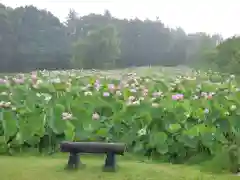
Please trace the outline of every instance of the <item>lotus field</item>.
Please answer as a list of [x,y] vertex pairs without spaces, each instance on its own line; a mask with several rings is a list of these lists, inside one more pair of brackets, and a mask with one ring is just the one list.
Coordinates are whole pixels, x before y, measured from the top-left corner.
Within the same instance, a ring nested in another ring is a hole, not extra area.
[[237,86],[234,76],[224,77],[217,73],[210,73],[193,72],[186,75],[166,76],[160,72],[150,76],[139,75],[135,73],[115,72],[110,73],[100,72],[85,73],[84,71],[70,70],[72,71],[40,71],[27,74],[19,74],[4,76],[0,79],[0,151],[3,153],[16,151],[26,147],[51,149],[57,145],[60,140],[79,141],[105,141],[114,142],[119,141],[127,143],[129,152],[147,154],[151,156],[160,156],[169,160],[183,161],[188,158],[201,152],[206,152],[213,155],[225,147],[237,146],[240,127],[240,92]]

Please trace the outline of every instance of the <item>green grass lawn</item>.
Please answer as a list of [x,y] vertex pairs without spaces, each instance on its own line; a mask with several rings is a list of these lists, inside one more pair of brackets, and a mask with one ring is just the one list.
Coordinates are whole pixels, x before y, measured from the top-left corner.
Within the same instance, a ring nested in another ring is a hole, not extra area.
[[236,180],[240,180],[240,177],[232,175],[225,175],[209,174],[205,172],[201,172],[197,167],[191,166],[185,166],[165,164],[149,163],[145,163],[132,160],[119,159],[119,169],[116,173],[108,172],[102,172],[101,167],[104,161],[102,158],[94,158],[84,157],[82,161],[88,165],[85,169],[80,169],[76,171],[67,171],[63,169],[67,161],[67,157],[35,157],[31,156],[13,157],[0,156],[0,180],[81,180],[79,179],[88,180],[155,180]]

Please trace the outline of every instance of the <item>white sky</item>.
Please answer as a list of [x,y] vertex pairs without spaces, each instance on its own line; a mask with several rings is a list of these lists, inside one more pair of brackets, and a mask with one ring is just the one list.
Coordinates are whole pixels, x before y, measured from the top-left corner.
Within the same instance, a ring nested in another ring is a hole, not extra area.
[[188,33],[196,32],[219,33],[226,37],[232,36],[236,34],[240,34],[240,25],[239,21],[240,13],[240,0],[0,0],[0,2],[8,6],[13,7],[28,5],[33,5],[41,9],[46,9],[52,12],[55,16],[59,17],[61,21],[65,20],[70,8],[74,9],[81,15],[85,15],[91,13],[103,13],[105,9],[109,9],[113,16],[121,18],[132,18],[137,17],[141,19],[149,18],[150,19],[155,19],[157,15],[163,23],[171,27],[175,27],[178,26],[183,28]]

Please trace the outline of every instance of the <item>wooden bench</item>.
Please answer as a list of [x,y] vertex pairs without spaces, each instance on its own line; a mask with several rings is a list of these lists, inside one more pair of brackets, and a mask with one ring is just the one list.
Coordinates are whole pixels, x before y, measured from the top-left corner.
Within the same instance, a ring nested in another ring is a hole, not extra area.
[[113,143],[93,142],[63,142],[60,144],[60,148],[61,152],[68,152],[70,153],[67,166],[66,168],[69,169],[76,169],[79,167],[85,167],[85,164],[82,163],[80,159],[80,153],[89,153],[98,154],[105,153],[106,155],[105,163],[103,167],[103,171],[115,171],[116,169],[116,159],[115,155],[124,155],[125,150],[127,146],[123,143]]

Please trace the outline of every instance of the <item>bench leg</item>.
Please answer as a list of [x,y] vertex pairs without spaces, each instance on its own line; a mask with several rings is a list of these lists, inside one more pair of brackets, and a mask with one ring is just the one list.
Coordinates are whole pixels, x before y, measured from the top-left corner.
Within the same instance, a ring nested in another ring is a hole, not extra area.
[[85,167],[85,164],[82,164],[81,160],[80,159],[80,155],[77,153],[70,153],[67,166],[66,165],[66,169],[72,170],[73,169],[78,169],[80,167]]
[[113,172],[116,171],[116,160],[115,153],[110,152],[106,154],[105,165],[104,163],[103,171],[109,172]]

